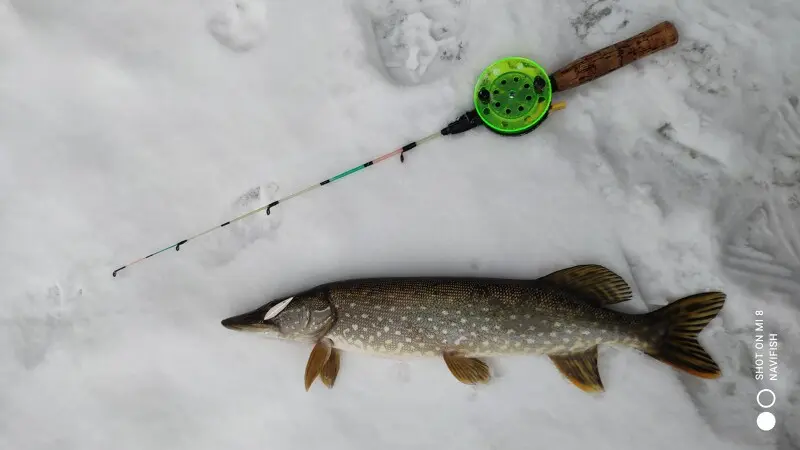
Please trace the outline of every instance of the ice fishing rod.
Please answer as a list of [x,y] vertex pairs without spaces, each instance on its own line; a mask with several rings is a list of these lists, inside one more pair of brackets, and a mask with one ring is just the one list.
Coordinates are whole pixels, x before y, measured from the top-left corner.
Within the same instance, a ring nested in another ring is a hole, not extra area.
[[576,60],[550,75],[537,62],[521,57],[511,57],[498,60],[486,68],[479,77],[473,92],[474,109],[462,115],[441,130],[332,177],[263,206],[122,266],[113,271],[112,275],[116,277],[119,271],[173,248],[178,252],[183,244],[262,211],[269,215],[272,208],[287,201],[398,155],[403,163],[405,153],[441,136],[460,134],[483,124],[497,134],[508,136],[519,136],[533,131],[547,118],[551,110],[561,110],[566,105],[562,102],[552,104],[552,94],[570,89],[594,80],[653,53],[674,46],[678,41],[678,32],[672,23],[665,21],[633,37],[616,43]]

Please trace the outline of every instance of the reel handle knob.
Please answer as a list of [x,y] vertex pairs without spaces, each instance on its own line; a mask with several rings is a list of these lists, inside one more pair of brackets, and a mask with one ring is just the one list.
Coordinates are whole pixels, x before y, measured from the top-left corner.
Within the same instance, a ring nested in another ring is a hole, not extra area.
[[554,73],[550,77],[554,92],[567,90],[581,85],[596,79],[649,55],[661,50],[674,46],[679,41],[679,35],[677,30],[671,22],[665,21],[637,35],[604,48],[575,61]]
[[479,100],[483,103],[488,103],[491,97],[490,93],[487,89],[483,88],[479,91],[478,96]]

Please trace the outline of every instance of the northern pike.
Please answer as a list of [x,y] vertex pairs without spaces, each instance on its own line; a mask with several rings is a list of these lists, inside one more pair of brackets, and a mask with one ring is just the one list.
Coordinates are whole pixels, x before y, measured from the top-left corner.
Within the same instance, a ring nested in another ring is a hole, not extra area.
[[534,280],[475,278],[387,278],[355,279],[324,284],[287,298],[274,300],[253,311],[223,320],[221,325],[234,330],[262,333],[272,338],[303,342],[313,346],[306,366],[305,387],[307,391],[318,376],[327,387],[332,387],[339,369],[339,351],[354,351],[389,356],[441,357],[455,378],[466,384],[486,383],[490,378],[490,370],[480,357],[530,354],[547,355],[566,378],[586,392],[604,392],[597,364],[599,345],[621,345],[634,348],[676,368],[702,378],[712,379],[721,376],[719,367],[698,342],[697,336],[722,308],[726,297],[723,292],[709,292],[689,296],[647,314],[628,314],[605,308],[632,298],[631,288],[620,276],[600,265],[582,265],[561,270]]

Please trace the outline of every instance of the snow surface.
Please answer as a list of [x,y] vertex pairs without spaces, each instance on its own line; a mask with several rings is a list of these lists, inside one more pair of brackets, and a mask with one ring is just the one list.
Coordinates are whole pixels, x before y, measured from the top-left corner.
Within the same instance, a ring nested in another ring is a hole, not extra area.
[[[797,1],[716,0],[412,1],[142,0],[0,0],[0,224],[2,228],[0,341],[0,449],[537,449],[787,449],[800,447],[800,5]],[[725,372],[720,380],[699,380],[626,348],[603,348],[599,365],[608,392],[596,398],[585,394],[566,382],[546,358],[493,358],[494,382],[477,388],[458,384],[439,360],[400,361],[346,353],[335,389],[316,384],[306,394],[300,380],[310,348],[223,329],[219,320],[319,283],[357,276],[464,275],[534,278],[579,262],[605,264],[632,284],[636,299],[620,308],[641,313],[698,291],[721,288],[729,295],[725,308],[700,339]],[[672,20],[681,32],[680,44],[595,82],[557,96],[569,104],[530,136],[504,139],[483,129],[436,141],[409,153],[405,163],[389,161],[210,235],[111,276],[116,267],[435,131],[469,107],[474,79],[492,60],[511,55],[529,56],[553,71],[579,56],[649,28],[662,20]],[[765,332],[779,334],[779,380],[756,382],[753,375],[755,310],[764,310]],[[758,431],[756,393],[766,387],[776,392],[776,428]]]

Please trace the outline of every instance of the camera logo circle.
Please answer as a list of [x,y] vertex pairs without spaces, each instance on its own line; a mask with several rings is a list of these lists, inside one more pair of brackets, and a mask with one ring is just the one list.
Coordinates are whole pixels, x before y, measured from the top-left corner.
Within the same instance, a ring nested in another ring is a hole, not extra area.
[[[776,426],[776,418],[774,414],[768,411],[763,411],[757,416],[756,421],[757,426],[763,431],[770,431]],[[769,409],[776,403],[776,397],[773,391],[769,389],[762,389],[757,394],[756,399],[759,406],[764,409]]]

